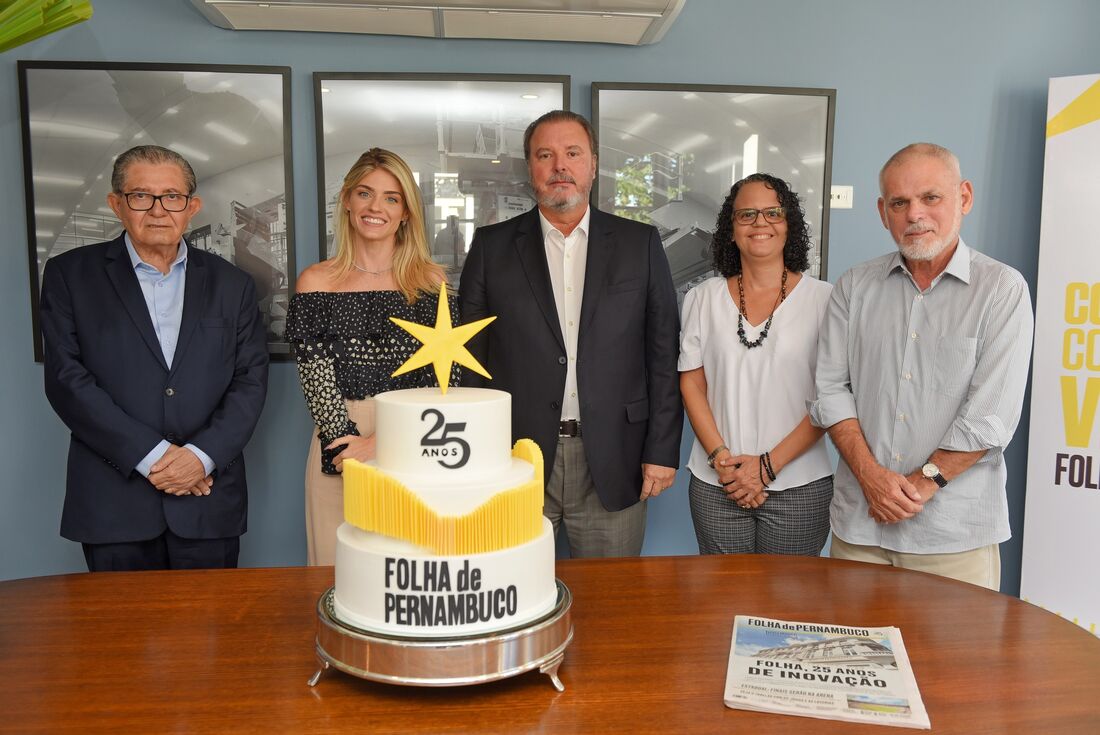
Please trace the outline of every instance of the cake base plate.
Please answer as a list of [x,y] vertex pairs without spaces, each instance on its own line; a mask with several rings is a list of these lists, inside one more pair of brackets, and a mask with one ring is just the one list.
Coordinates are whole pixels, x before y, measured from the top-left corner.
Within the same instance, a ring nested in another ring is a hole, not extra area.
[[321,667],[308,681],[309,686],[315,686],[323,675],[332,668],[360,678],[397,685],[434,687],[474,685],[508,678],[536,669],[547,675],[558,691],[565,690],[556,672],[573,637],[571,614],[572,594],[560,580],[556,580],[557,604],[548,614],[523,626],[479,635],[448,638],[397,637],[356,628],[340,620],[334,613],[333,602],[334,588],[329,588],[317,602],[318,626],[315,651]]

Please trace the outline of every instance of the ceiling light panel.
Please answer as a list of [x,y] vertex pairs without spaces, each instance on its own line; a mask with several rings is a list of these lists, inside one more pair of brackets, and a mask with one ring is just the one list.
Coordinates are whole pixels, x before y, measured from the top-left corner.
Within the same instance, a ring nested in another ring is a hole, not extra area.
[[260,3],[253,0],[190,0],[213,25],[234,30],[269,30],[339,32],[430,37],[600,42],[633,45],[657,43],[679,13],[686,0],[437,0],[433,2],[422,0],[289,0]]

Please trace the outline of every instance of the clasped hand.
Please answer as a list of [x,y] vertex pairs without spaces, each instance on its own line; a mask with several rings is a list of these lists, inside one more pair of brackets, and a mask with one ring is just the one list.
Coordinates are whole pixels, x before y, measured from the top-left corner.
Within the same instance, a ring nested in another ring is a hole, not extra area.
[[207,476],[202,462],[190,449],[173,444],[150,469],[148,480],[159,490],[168,494],[179,496],[190,494],[197,496],[209,495],[213,482],[212,476]]
[[860,484],[868,504],[868,514],[877,521],[889,524],[912,518],[922,510],[926,500],[907,477],[879,466],[860,479]]
[[759,457],[750,455],[733,456],[725,450],[716,457],[714,466],[718,473],[719,480],[728,498],[737,503],[740,507],[749,509],[759,507],[769,497],[760,475]]

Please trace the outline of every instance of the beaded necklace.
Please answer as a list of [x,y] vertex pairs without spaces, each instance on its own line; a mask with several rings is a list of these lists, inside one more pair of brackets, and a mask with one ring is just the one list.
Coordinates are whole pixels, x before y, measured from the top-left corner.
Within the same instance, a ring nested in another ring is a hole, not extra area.
[[782,275],[780,292],[764,327],[757,339],[751,342],[747,340],[744,325],[744,316],[746,309],[742,275],[738,274],[737,278],[739,302],[738,326],[737,331],[740,341],[746,348],[751,349],[761,346],[768,335],[775,312],[786,296],[787,271],[785,268]]

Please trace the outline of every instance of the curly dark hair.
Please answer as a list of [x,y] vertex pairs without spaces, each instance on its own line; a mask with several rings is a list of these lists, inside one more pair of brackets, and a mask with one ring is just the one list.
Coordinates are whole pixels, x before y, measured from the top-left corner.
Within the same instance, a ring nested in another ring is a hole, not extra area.
[[733,239],[733,216],[734,202],[742,186],[747,183],[759,182],[776,192],[779,204],[785,208],[788,231],[783,253],[785,267],[792,272],[804,272],[809,266],[808,253],[811,245],[809,228],[805,220],[805,214],[798,196],[785,181],[769,174],[755,173],[733,184],[720,210],[711,244],[712,264],[724,277],[738,276],[742,270],[740,252]]

